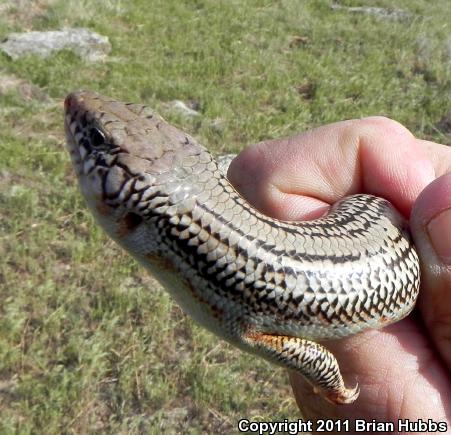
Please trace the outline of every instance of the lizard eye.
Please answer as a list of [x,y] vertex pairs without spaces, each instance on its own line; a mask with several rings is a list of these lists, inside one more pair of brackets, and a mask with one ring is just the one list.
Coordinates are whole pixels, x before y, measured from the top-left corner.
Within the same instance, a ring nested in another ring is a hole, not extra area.
[[106,138],[103,132],[99,129],[95,127],[94,127],[92,128],[91,128],[89,133],[92,146],[97,147],[105,144],[106,140]]

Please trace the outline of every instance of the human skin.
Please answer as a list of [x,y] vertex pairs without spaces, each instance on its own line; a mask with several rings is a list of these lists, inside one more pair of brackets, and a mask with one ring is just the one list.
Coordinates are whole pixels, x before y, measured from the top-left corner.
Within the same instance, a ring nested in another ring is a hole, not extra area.
[[330,124],[290,138],[259,143],[244,150],[232,163],[228,172],[228,177],[241,194],[251,203],[267,215],[284,220],[312,219],[325,213],[331,204],[345,196],[358,193],[368,193],[387,198],[410,222],[411,229],[421,260],[422,284],[416,308],[411,315],[401,321],[380,330],[369,330],[348,338],[324,344],[337,356],[344,377],[351,388],[357,381],[360,386],[360,396],[354,404],[341,406],[332,405],[314,393],[312,387],[297,373],[289,372],[295,397],[305,419],[360,419],[396,422],[400,419],[446,421],[451,432],[451,147],[415,138],[404,126],[381,116]]

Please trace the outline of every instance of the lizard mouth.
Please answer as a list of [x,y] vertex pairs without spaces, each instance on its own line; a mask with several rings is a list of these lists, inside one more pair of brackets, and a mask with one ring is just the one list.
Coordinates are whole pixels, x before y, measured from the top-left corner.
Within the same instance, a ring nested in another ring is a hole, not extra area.
[[76,124],[72,119],[71,115],[66,113],[65,120],[66,147],[70,155],[72,163],[75,169],[76,169],[77,175],[81,175],[82,171],[82,159],[79,147],[74,135]]
[[82,134],[78,126],[77,117],[77,110],[74,99],[75,98],[74,94],[69,94],[66,98],[64,102],[65,115],[64,124],[66,139],[66,147],[70,155],[74,167],[78,176],[81,176],[83,172],[83,159],[80,147],[80,141],[82,137]]

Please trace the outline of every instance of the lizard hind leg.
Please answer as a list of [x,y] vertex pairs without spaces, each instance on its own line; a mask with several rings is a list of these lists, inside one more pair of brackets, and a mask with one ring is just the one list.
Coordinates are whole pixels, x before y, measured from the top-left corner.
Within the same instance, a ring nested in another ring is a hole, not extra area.
[[357,398],[359,394],[359,389],[357,384],[354,388],[346,388],[336,358],[325,348],[319,344],[302,338],[280,335],[255,332],[256,331],[248,331],[243,338],[248,345],[267,359],[277,364],[297,371],[302,374],[306,380],[313,385],[314,391],[320,394],[329,401],[336,404],[348,404],[354,402]]

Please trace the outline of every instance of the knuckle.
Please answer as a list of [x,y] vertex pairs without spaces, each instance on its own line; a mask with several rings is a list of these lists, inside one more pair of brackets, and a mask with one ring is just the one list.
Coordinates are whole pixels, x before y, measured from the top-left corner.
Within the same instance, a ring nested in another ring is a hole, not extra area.
[[403,125],[397,121],[385,116],[372,116],[370,117],[362,118],[360,121],[362,126],[372,129],[376,129],[386,134],[388,133],[392,135],[401,136],[408,136],[409,138],[413,136],[411,132]]

